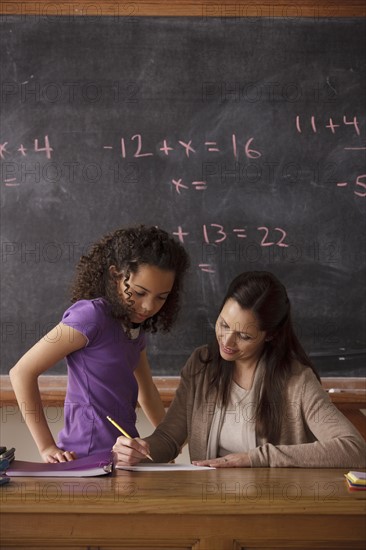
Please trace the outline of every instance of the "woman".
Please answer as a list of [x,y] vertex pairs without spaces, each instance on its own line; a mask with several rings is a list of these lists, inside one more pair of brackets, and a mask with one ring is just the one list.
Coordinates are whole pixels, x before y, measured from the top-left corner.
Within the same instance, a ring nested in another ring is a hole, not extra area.
[[270,272],[247,272],[236,277],[229,287],[216,323],[216,342],[211,346],[204,346],[194,351],[184,368],[175,398],[165,418],[152,435],[144,439],[129,440],[123,437],[118,438],[113,448],[117,463],[122,464],[136,464],[150,453],[156,462],[166,462],[175,458],[187,438],[193,464],[220,467],[365,467],[366,444],[358,432],[333,404],[321,386],[319,377],[297,338],[292,325],[290,303],[284,286]]

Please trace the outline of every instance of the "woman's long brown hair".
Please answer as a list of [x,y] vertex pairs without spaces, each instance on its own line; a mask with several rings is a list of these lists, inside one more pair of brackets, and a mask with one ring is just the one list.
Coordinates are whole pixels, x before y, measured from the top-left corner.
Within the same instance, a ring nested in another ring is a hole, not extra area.
[[[264,271],[244,272],[232,281],[224,298],[220,311],[228,299],[234,299],[244,310],[251,310],[258,321],[260,330],[266,332],[271,339],[265,342],[262,357],[265,363],[264,374],[261,390],[256,409],[256,433],[274,444],[278,441],[286,406],[285,391],[294,360],[298,361],[303,365],[311,368],[320,381],[319,376],[298,339],[294,330],[291,317],[291,308],[285,287],[272,273]],[[206,399],[213,388],[217,390],[219,403],[223,406],[227,406],[232,377],[232,365],[221,358],[217,340],[209,348],[209,355],[201,358],[208,368],[209,386]]]

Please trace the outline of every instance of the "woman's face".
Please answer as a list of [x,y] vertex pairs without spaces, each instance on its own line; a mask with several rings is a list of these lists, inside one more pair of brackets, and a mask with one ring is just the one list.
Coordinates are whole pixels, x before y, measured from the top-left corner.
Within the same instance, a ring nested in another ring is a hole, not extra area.
[[224,360],[245,363],[249,365],[260,358],[264,345],[266,337],[266,332],[260,330],[258,321],[252,311],[247,309],[242,309],[240,305],[233,299],[229,299],[225,304],[217,320],[215,329],[221,356]]
[[[128,282],[129,287],[128,291],[131,295],[130,299],[134,302],[130,319],[133,323],[143,323],[147,318],[152,317],[160,310],[166,301],[173,286],[176,274],[172,271],[168,271],[146,264],[141,265],[136,273],[131,273]],[[123,276],[119,282],[119,292],[124,302],[128,304],[128,296],[125,291],[127,289]]]

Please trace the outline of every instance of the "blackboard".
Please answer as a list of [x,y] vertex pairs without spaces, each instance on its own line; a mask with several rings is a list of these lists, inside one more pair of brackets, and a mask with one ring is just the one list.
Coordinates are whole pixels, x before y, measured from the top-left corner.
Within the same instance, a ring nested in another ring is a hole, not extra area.
[[[270,269],[284,282],[292,299],[298,335],[323,376],[364,376],[365,352],[365,203],[366,197],[365,140],[365,19],[293,19],[113,18],[88,18],[9,16],[1,20],[1,227],[2,231],[1,284],[2,373],[6,373],[24,351],[58,322],[69,303],[68,290],[76,262],[91,243],[119,226],[140,223],[159,225],[183,241],[193,260],[179,321],[170,335],[150,337],[149,355],[154,375],[177,375],[193,348],[213,338],[213,326],[221,299],[230,279],[243,270]],[[62,363],[48,374],[66,373]]]

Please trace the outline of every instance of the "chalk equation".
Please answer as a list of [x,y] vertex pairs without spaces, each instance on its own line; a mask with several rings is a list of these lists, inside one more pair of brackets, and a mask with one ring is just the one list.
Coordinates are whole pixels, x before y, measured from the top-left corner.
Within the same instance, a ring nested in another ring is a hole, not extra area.
[[[207,244],[222,244],[228,237],[229,233],[233,233],[238,238],[248,238],[247,230],[248,231],[247,227],[235,228],[230,231],[227,230],[224,225],[216,223],[202,224],[202,234],[203,242]],[[287,233],[284,229],[279,227],[273,228],[269,228],[266,226],[256,227],[256,231],[261,232],[261,237],[260,246],[265,247],[273,246],[286,247],[290,246],[285,241]],[[185,237],[187,237],[191,234],[183,230],[182,226],[178,226],[178,230],[173,232],[173,235],[177,236],[180,242],[185,243]]]
[[[40,146],[38,138],[34,139],[33,143],[33,147],[34,148],[30,149],[36,153],[45,153],[47,159],[51,159],[51,154],[53,149],[50,145],[49,138],[47,134],[44,138],[44,146],[42,147]],[[12,155],[13,151],[8,149],[8,142],[7,141],[0,143],[0,159],[5,160],[7,155]],[[23,157],[27,156],[27,152],[29,148],[25,147],[21,142],[16,150]]]
[[[194,143],[192,139],[188,140],[179,139],[175,141],[170,141],[166,137],[156,143],[155,149],[161,157],[167,157],[180,151],[189,159],[204,152],[211,153],[215,153],[226,152],[227,143],[213,141],[206,141]],[[157,152],[150,151],[145,148],[144,141],[142,134],[135,134],[129,138],[121,137],[117,145],[103,145],[103,150],[112,150],[117,149],[118,153],[123,159],[129,158],[141,158],[155,156]],[[244,143],[239,141],[235,133],[232,133],[229,140],[231,153],[236,161],[239,157],[240,153],[244,153],[247,159],[254,159],[262,157],[262,153],[253,146],[254,137],[249,137]],[[129,150],[126,145],[130,145]]]
[[342,127],[346,127],[350,126],[351,128],[357,136],[361,136],[360,125],[357,116],[355,116],[351,119],[349,121],[346,115],[345,115],[336,121],[330,116],[325,123],[325,121],[319,121],[316,116],[312,115],[305,119],[298,114],[295,119],[295,123],[297,132],[301,134],[305,130],[310,129],[314,135],[324,128],[329,131],[333,134],[336,134],[337,130]]
[[[237,239],[245,239],[249,237],[248,231],[252,233],[252,228],[243,227],[230,230],[226,229],[223,224],[213,223],[202,225],[202,245],[222,245],[229,237],[232,233]],[[253,229],[259,234],[260,242],[259,247],[272,247],[276,246],[282,248],[288,248],[290,245],[284,241],[287,236],[287,232],[282,228],[278,227],[272,228],[265,226],[259,226]],[[202,262],[198,264],[198,268],[203,272],[212,274],[216,272],[216,268],[215,264]],[[180,242],[185,243],[185,237],[190,236],[190,232],[183,230],[182,226],[178,226],[177,230],[171,233],[178,238]]]

